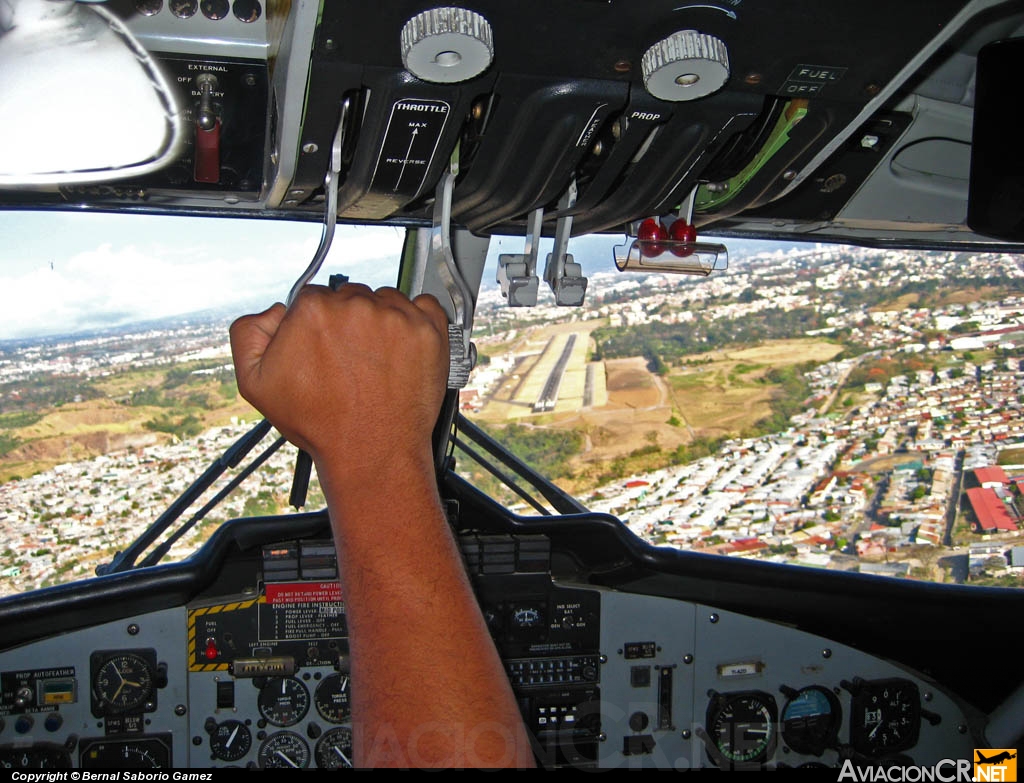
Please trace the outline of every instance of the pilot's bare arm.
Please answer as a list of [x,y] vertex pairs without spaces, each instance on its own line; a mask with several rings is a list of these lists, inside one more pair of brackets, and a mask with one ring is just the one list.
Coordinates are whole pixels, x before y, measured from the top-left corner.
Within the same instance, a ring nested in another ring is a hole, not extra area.
[[447,320],[439,304],[427,295],[411,301],[394,289],[371,290],[351,283],[336,291],[307,285],[288,311],[279,304],[260,314],[240,318],[230,330],[239,391],[291,441],[311,454],[327,498],[335,536],[351,638],[355,762],[361,766],[532,766],[533,760],[512,692],[470,587],[439,502],[433,472],[431,432],[445,392],[448,364]]

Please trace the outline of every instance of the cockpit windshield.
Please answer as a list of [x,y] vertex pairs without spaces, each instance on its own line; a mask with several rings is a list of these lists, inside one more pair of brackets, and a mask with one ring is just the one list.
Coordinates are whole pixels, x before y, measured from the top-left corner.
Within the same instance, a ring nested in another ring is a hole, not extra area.
[[[1019,541],[1024,442],[1021,334],[1024,314],[1024,273],[1019,255],[882,249],[731,239],[729,269],[707,278],[615,272],[612,236],[574,238],[570,248],[591,282],[585,308],[559,308],[545,289],[536,308],[510,308],[495,277],[498,256],[515,251],[515,238],[492,239],[475,313],[476,367],[458,402],[464,420],[452,454],[458,474],[518,515],[562,512],[516,471],[519,460],[588,510],[613,514],[649,543],[711,554],[936,582],[1021,586]],[[3,280],[8,312],[0,342],[0,471],[5,545],[0,553],[0,593],[7,595],[89,576],[113,560],[260,418],[237,394],[226,335],[231,319],[281,300],[316,245],[319,226],[307,223],[63,213],[5,213]],[[225,520],[324,507],[316,480],[297,502],[293,489],[297,450],[274,443],[274,434],[216,478],[134,566],[188,557]],[[375,287],[396,282],[403,235],[397,228],[345,226],[317,281],[339,273]],[[494,441],[490,450],[473,441],[474,432]]]

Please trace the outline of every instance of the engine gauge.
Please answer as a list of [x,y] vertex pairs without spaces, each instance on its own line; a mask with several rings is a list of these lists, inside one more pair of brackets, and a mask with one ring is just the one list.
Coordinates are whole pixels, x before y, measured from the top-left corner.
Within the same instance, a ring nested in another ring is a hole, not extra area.
[[211,752],[215,758],[228,761],[237,761],[244,757],[250,750],[252,743],[251,733],[243,722],[235,720],[229,720],[217,725],[210,735],[210,742]]
[[260,713],[267,722],[275,726],[284,727],[296,724],[307,714],[310,704],[310,697],[306,686],[300,681],[291,677],[280,677],[269,680],[259,693],[257,704]]
[[315,690],[314,699],[317,711],[324,720],[333,723],[343,723],[348,720],[351,712],[351,681],[349,676],[342,674],[332,674],[321,681]]
[[[776,742],[777,707],[774,697],[770,694],[758,691],[746,691],[726,694],[713,694],[707,710],[707,732],[718,755],[728,763],[758,763],[766,760],[774,750]],[[716,762],[715,754],[709,753]]]
[[820,756],[826,748],[834,746],[837,742],[842,715],[839,701],[831,691],[821,686],[808,686],[794,693],[784,707],[781,719],[781,732],[783,740],[792,750],[798,753]]
[[316,766],[321,769],[345,769],[353,767],[352,734],[351,729],[344,727],[338,727],[323,734],[317,743],[315,750]]
[[83,768],[115,768],[119,769],[134,768],[140,769],[151,768],[167,768],[171,766],[171,734],[141,736],[128,740],[113,740],[106,738],[84,739],[79,742],[80,766]]
[[264,741],[260,748],[258,755],[259,766],[264,769],[271,768],[289,768],[298,769],[308,767],[310,759],[310,751],[306,742],[299,734],[292,732],[278,732]]
[[511,610],[511,616],[513,625],[518,628],[532,628],[541,624],[544,618],[542,610],[536,606],[517,606]]
[[919,690],[913,681],[899,678],[870,681],[855,680],[851,689],[850,743],[856,751],[872,757],[886,755],[911,748],[917,743],[920,730],[921,711]]
[[152,708],[147,703],[153,693],[155,676],[153,664],[137,652],[116,652],[95,655],[92,665],[92,684],[93,712],[98,716],[141,711]]
[[0,746],[0,769],[58,769],[71,768],[72,762],[69,752],[65,746],[55,743],[33,743],[27,746],[5,745]]

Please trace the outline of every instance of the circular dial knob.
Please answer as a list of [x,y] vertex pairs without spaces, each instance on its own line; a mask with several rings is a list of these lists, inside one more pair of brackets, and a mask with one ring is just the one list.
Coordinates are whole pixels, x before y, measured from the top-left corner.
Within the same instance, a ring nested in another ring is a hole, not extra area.
[[708,95],[720,89],[728,79],[729,73],[728,53],[725,44],[718,38],[692,30],[683,30],[676,33],[650,47],[643,56],[641,64],[643,78],[646,89],[654,97],[667,101],[688,101]]
[[488,68],[493,58],[493,40],[491,26],[484,17],[472,11],[456,7],[442,7],[423,12],[411,18],[402,29],[401,36],[402,61],[406,69],[420,80],[437,83],[456,83],[473,78]]

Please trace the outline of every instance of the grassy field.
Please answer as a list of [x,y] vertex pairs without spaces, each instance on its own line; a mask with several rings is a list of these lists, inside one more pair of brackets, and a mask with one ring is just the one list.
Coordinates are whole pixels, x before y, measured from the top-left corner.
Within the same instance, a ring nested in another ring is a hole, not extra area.
[[[526,417],[523,421],[538,426],[577,431],[583,435],[583,450],[570,460],[570,474],[557,482],[571,491],[580,492],[616,477],[652,470],[689,457],[706,442],[747,432],[772,413],[772,400],[783,394],[780,386],[767,378],[772,369],[811,361],[822,362],[833,359],[843,348],[824,340],[798,339],[767,342],[759,346],[687,357],[663,377],[652,372],[643,358],[605,360],[608,401],[604,406],[575,412]],[[495,394],[502,401],[512,396],[512,379]],[[514,370],[520,376],[528,370],[532,357]],[[488,417],[486,407],[484,418],[497,425],[499,416]]]
[[998,457],[998,464],[1002,466],[1011,466],[1024,465],[1024,448],[1011,448],[1000,451]]
[[810,361],[823,362],[833,359],[843,349],[838,344],[817,340],[784,340],[769,342],[759,346],[738,350],[714,352],[685,360],[682,368],[673,368],[668,378],[675,415],[700,434],[710,436],[730,435],[747,431],[771,413],[771,400],[779,394],[780,388],[768,380],[767,375],[773,368],[795,365]]
[[95,385],[107,396],[37,411],[20,426],[4,427],[3,434],[13,445],[0,456],[0,482],[32,475],[63,463],[88,459],[107,452],[152,445],[194,432],[229,423],[233,417],[252,419],[258,415],[238,394],[231,374],[193,375],[189,371],[202,365],[179,365],[172,370],[149,368],[125,371],[101,380]]
[[[573,412],[528,415],[523,421],[533,426],[576,431],[583,437],[581,451],[570,461],[571,475],[563,481],[576,491],[616,475],[652,469],[679,459],[694,442],[745,433],[771,413],[771,401],[782,391],[766,377],[772,368],[834,358],[841,347],[822,340],[784,340],[749,348],[687,357],[664,377],[651,372],[642,357],[605,361],[608,401],[604,406]],[[27,476],[65,462],[86,459],[108,451],[143,447],[186,434],[185,429],[200,431],[229,422],[233,416],[252,420],[257,414],[239,397],[230,374],[192,375],[192,364],[170,369],[147,368],[127,371],[104,379],[97,386],[107,397],[62,405],[23,419],[23,426],[7,426],[2,433],[17,442],[0,457],[0,481]],[[511,406],[516,388],[538,357],[525,358],[496,393],[496,400]],[[527,340],[538,349],[552,333],[533,329],[517,347],[521,351]],[[488,417],[494,425],[508,420],[506,416]]]

